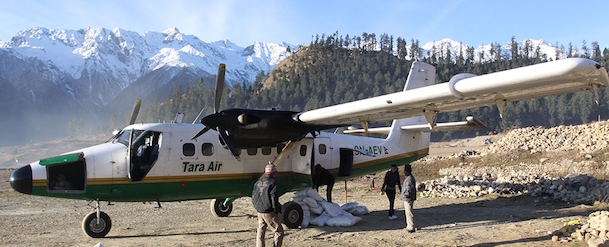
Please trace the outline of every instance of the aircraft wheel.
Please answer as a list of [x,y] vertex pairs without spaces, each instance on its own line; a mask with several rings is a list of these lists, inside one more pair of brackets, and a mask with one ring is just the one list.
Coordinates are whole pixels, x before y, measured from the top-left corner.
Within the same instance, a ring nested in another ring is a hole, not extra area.
[[290,201],[282,206],[282,221],[287,227],[291,229],[297,228],[301,225],[304,216],[302,208],[299,204],[293,201]]
[[110,217],[104,212],[100,212],[99,224],[97,221],[97,216],[96,212],[92,212],[83,219],[82,226],[83,231],[89,236],[93,238],[100,238],[104,237],[108,234],[110,230],[112,225]]
[[212,213],[217,217],[225,217],[229,216],[232,211],[233,207],[232,203],[231,205],[225,206],[224,205],[225,198],[216,198],[218,199],[213,199],[210,204],[210,208]]

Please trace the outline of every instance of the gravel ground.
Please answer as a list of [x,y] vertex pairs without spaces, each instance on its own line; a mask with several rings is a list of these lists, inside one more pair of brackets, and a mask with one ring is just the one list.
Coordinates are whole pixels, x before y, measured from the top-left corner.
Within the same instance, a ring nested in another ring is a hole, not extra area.
[[[348,183],[348,201],[356,201],[368,207],[372,213],[362,216],[362,221],[351,227],[311,227],[303,229],[291,229],[286,231],[285,246],[504,246],[564,246],[565,242],[552,242],[550,233],[559,229],[568,221],[577,219],[585,221],[590,213],[598,209],[591,206],[570,204],[526,196],[447,199],[449,198],[421,198],[415,202],[415,218],[420,230],[410,234],[404,231],[403,205],[396,201],[398,220],[387,220],[388,203],[385,196],[379,195],[378,188],[369,191],[370,181],[360,178]],[[28,196],[11,191],[8,182],[11,170],[0,170],[0,230],[0,246],[93,246],[100,242],[105,246],[254,246],[257,221],[249,198],[241,198],[235,201],[233,213],[228,218],[215,218],[209,211],[209,200],[163,203],[161,208],[156,208],[156,203],[119,203],[109,206],[104,203],[101,208],[112,217],[112,229],[106,238],[94,239],[85,235],[81,228],[82,218],[92,210],[84,201]],[[334,188],[334,201],[344,203],[344,185],[341,181]],[[288,202],[294,194],[290,193],[281,197],[282,202]],[[568,242],[568,246],[587,246],[582,242]],[[271,236],[267,233],[267,243],[271,243]]]
[[[117,203],[113,205],[102,204],[102,210],[112,217],[112,229],[106,238],[98,239],[88,238],[81,229],[82,219],[93,210],[83,201],[30,196],[12,192],[8,180],[13,168],[34,160],[48,156],[90,145],[104,141],[106,136],[80,138],[76,140],[67,138],[46,143],[0,148],[0,241],[0,246],[94,246],[99,243],[105,246],[255,246],[257,219],[249,198],[241,198],[235,201],[233,213],[228,218],[216,218],[209,211],[209,200],[163,203],[161,208],[156,208],[156,203]],[[586,221],[590,213],[600,209],[592,206],[572,204],[538,197],[512,195],[507,197],[492,196],[459,198],[420,198],[414,204],[417,226],[422,228],[414,233],[407,233],[404,229],[403,203],[397,199],[396,205],[398,220],[387,220],[388,203],[386,197],[378,194],[383,172],[376,175],[376,188],[370,190],[371,181],[361,177],[348,182],[348,201],[355,201],[368,207],[372,214],[362,216],[362,220],[353,227],[314,227],[286,230],[285,246],[588,246],[583,242],[568,240],[552,241],[551,233],[562,228],[565,223],[574,220]],[[431,143],[430,156],[446,156],[463,151],[481,149],[496,141],[499,136],[488,136],[445,143]],[[345,203],[344,182],[335,184],[333,202]],[[284,203],[291,200],[293,193],[288,193],[279,199]],[[267,244],[272,243],[272,236],[267,233]],[[14,162],[15,157],[19,163]]]

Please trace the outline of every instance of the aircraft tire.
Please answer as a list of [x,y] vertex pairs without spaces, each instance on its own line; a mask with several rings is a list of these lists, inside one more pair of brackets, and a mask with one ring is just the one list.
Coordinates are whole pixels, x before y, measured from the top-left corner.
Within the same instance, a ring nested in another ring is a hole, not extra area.
[[231,204],[225,207],[224,204],[225,198],[216,198],[218,199],[213,199],[210,203],[210,209],[213,214],[217,217],[228,217],[232,211],[233,207],[233,205]]
[[282,217],[281,217],[283,224],[284,224],[290,229],[298,228],[302,223],[304,216],[302,207],[297,203],[293,201],[289,201],[291,202],[288,202],[282,206]]
[[97,222],[97,217],[96,212],[92,212],[83,219],[82,226],[83,231],[89,236],[93,238],[102,238],[106,236],[109,232],[111,228],[112,224],[110,217],[104,212],[100,212],[99,225]]

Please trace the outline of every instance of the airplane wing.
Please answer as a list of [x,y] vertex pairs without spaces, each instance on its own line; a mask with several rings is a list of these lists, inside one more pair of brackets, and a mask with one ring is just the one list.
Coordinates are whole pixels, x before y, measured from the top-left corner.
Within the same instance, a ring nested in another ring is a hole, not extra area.
[[[504,102],[516,101],[561,94],[609,86],[609,78],[606,70],[596,62],[588,59],[578,58],[571,58],[477,76],[460,74],[453,77],[449,82],[407,90],[399,92],[312,110],[294,115],[295,120],[309,124],[328,124],[345,125],[363,123],[381,122],[401,118],[424,115],[430,120],[432,114],[497,104],[501,113]],[[433,66],[420,62],[414,62],[411,74],[416,73],[415,68],[421,66],[428,67],[435,72]]]

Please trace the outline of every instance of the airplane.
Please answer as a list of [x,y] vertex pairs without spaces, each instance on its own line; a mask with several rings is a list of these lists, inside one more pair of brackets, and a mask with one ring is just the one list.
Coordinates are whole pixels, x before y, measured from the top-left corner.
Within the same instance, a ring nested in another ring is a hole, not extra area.
[[[219,217],[227,217],[233,210],[232,202],[238,198],[251,196],[253,185],[263,173],[265,165],[271,160],[277,165],[277,176],[279,195],[311,186],[313,166],[320,164],[331,172],[339,181],[385,170],[392,164],[410,163],[428,155],[431,131],[484,127],[480,122],[471,119],[461,123],[436,123],[437,113],[496,104],[502,117],[504,103],[508,102],[593,89],[598,103],[598,88],[609,86],[609,79],[606,69],[594,61],[582,58],[570,58],[477,76],[472,74],[458,74],[445,83],[435,84],[435,66],[419,61],[413,62],[403,91],[302,112],[273,110],[235,109],[220,110],[220,98],[224,86],[225,64],[220,64],[217,77],[214,113],[200,119],[203,125],[182,123],[179,115],[173,123],[134,123],[141,101],[136,101],[130,123],[105,143],[37,161],[21,167],[12,172],[9,183],[15,191],[31,195],[88,200],[95,210],[83,218],[82,229],[89,237],[100,238],[108,234],[112,225],[110,217],[100,209],[100,202],[157,202],[160,208],[161,202],[211,199],[210,208],[213,214]],[[298,203],[291,201],[283,205],[282,222],[289,228],[296,228],[301,224],[303,217],[302,209]],[[363,129],[350,131],[361,135],[327,132],[323,130],[360,124]],[[384,128],[369,128],[370,124],[392,120],[392,125]],[[377,133],[387,134],[384,138],[369,136]]]

